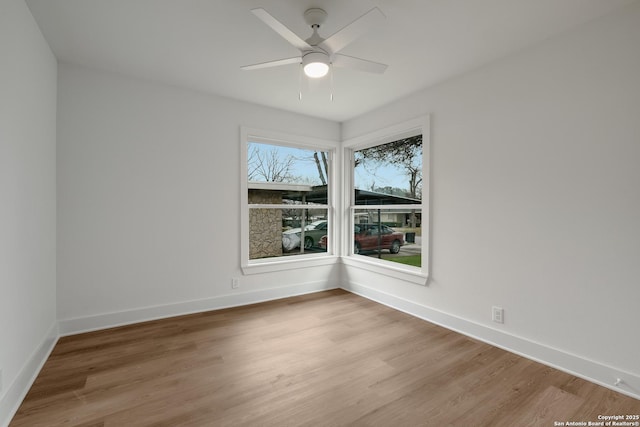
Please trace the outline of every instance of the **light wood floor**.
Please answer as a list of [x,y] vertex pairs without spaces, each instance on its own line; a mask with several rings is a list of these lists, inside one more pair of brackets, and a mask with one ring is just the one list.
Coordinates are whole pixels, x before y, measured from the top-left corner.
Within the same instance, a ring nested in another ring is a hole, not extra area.
[[446,426],[553,426],[555,421],[597,421],[597,415],[640,414],[639,401],[340,290],[335,290],[255,305],[179,317],[61,338],[20,408],[10,426],[94,426]]

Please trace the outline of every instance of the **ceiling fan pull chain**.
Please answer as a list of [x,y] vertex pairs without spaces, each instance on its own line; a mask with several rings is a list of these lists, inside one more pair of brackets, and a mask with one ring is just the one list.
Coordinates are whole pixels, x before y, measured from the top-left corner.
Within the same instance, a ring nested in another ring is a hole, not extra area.
[[303,72],[303,68],[302,64],[300,64],[299,69],[299,101],[302,101],[302,82],[303,76],[302,78]]
[[331,62],[329,66],[330,82],[330,101],[333,102],[334,98],[333,91],[334,93],[334,78],[333,65]]

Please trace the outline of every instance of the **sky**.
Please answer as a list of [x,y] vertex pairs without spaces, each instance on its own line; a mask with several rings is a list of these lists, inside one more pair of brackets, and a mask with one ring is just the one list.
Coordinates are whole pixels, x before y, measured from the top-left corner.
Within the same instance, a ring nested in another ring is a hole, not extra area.
[[[262,153],[275,148],[280,159],[285,159],[289,154],[295,158],[291,172],[293,176],[302,177],[301,183],[316,185],[321,184],[315,161],[313,159],[314,150],[309,150],[273,145],[250,143],[255,145]],[[408,190],[408,177],[402,170],[394,165],[379,166],[374,175],[362,167],[357,167],[354,173],[355,188],[370,190],[373,182],[376,187],[384,187],[389,186]],[[307,183],[305,179],[311,180]]]

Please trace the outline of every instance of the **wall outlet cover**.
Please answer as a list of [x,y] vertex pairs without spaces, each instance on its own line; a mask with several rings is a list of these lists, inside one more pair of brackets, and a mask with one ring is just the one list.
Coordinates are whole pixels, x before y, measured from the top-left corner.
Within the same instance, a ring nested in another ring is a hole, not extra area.
[[500,307],[494,306],[492,308],[492,320],[497,323],[504,323],[504,309]]

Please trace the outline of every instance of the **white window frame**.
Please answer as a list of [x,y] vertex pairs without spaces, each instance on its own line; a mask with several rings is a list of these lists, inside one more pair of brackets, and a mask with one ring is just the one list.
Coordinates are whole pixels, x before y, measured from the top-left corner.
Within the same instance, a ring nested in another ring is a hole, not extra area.
[[[335,209],[336,203],[337,176],[336,155],[339,144],[335,141],[321,139],[241,126],[240,130],[241,162],[240,172],[241,192],[241,269],[245,275],[311,267],[332,264],[338,261],[336,251],[337,231]],[[327,205],[313,206],[315,208],[327,209],[328,225],[328,245],[326,253],[303,254],[297,255],[249,260],[249,208],[282,208],[282,205],[248,205],[248,142],[253,142],[297,148],[326,151],[329,155],[328,186]]]
[[[343,141],[343,173],[344,179],[342,203],[344,207],[341,221],[342,225],[341,232],[343,238],[341,243],[342,262],[347,265],[364,269],[417,284],[426,285],[429,279],[431,262],[430,257],[431,236],[430,205],[430,176],[431,172],[430,155],[430,117],[427,115],[394,125],[351,139]],[[422,133],[423,151],[422,157],[423,171],[422,204],[417,205],[355,205],[354,194],[354,152],[360,150],[392,142],[407,137],[414,136]],[[422,218],[421,224],[422,230],[422,263],[421,268],[354,254],[353,247],[354,211],[360,209],[391,209],[404,207],[420,209]]]

